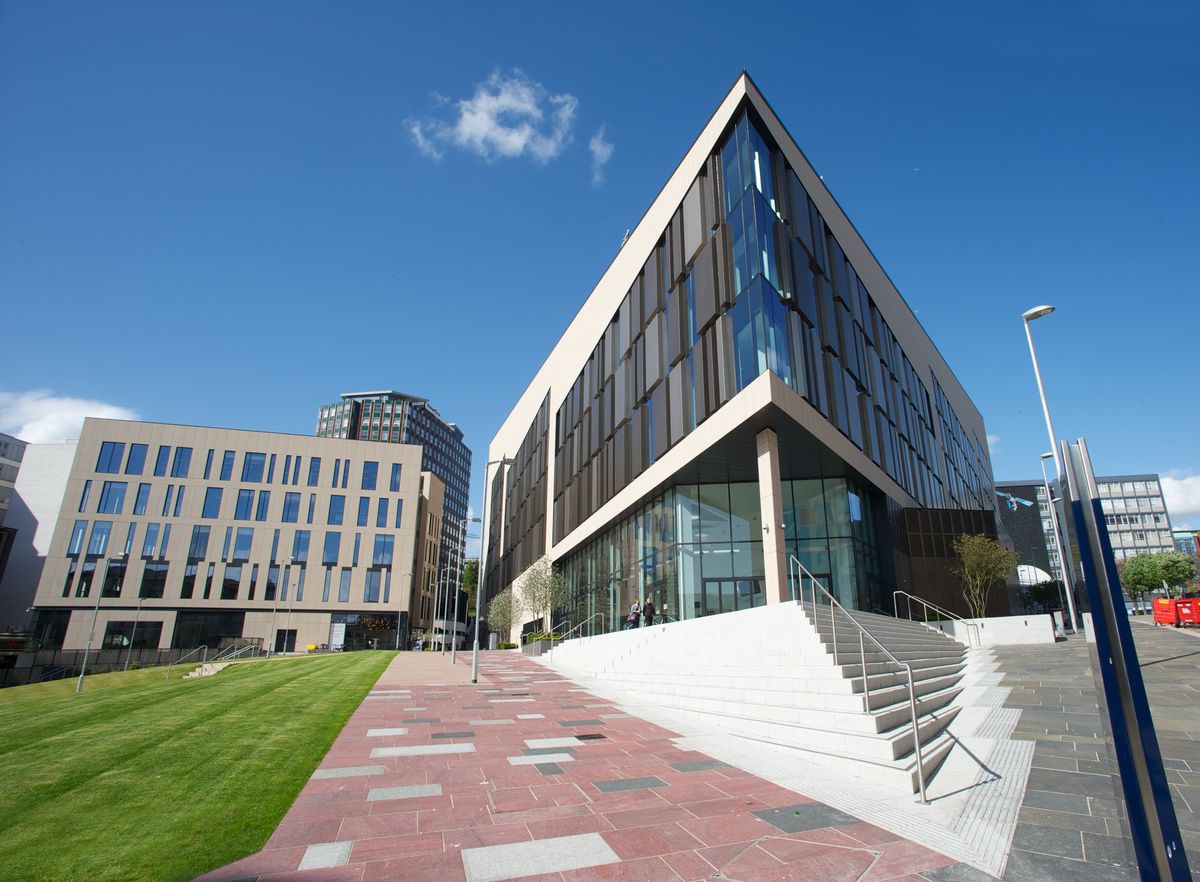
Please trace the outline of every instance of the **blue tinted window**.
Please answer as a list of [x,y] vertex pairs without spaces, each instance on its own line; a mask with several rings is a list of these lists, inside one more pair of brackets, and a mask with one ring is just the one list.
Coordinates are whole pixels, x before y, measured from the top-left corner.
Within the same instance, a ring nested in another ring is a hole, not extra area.
[[362,471],[362,490],[376,490],[378,472],[378,462],[364,461]]
[[273,561],[277,560],[280,535],[280,529],[274,529],[270,554],[270,560]]
[[286,523],[296,523],[298,520],[298,516],[300,501],[300,494],[293,492],[285,493],[282,517],[282,521]]
[[173,499],[174,485],[168,485],[167,488],[161,513],[165,517],[170,514]]
[[147,508],[151,487],[149,483],[140,483],[136,494],[133,512],[135,516],[145,514]]
[[244,561],[248,559],[250,555],[254,531],[253,528],[237,528],[234,545],[233,556],[234,560]]
[[388,514],[389,502],[388,498],[379,498],[378,503],[376,522],[376,526],[380,528],[386,527]]
[[330,495],[327,517],[327,525],[342,525],[344,517],[345,497],[342,495]]
[[358,566],[361,541],[361,533],[355,533],[351,564],[354,568]]
[[192,453],[192,448],[188,447],[178,447],[176,449],[171,469],[171,477],[187,478],[190,468],[190,461]]
[[392,566],[394,546],[394,535],[375,535],[372,563],[373,566]]
[[221,600],[237,600],[242,571],[242,566],[239,564],[229,564],[225,567],[221,590]]
[[136,534],[136,530],[137,526],[136,522],[129,522],[126,540],[123,553],[127,557],[133,553],[133,546]]
[[71,535],[67,552],[68,556],[78,556],[82,549],[84,537],[87,525],[87,520],[76,520]]
[[202,513],[202,517],[208,519],[218,519],[220,515],[220,509],[223,491],[220,487],[209,487],[206,490]]
[[226,481],[231,480],[235,456],[235,452],[231,450],[224,451],[220,474],[220,480]]
[[351,569],[347,568],[343,568],[340,574],[339,601],[344,603],[349,602],[350,596]]
[[160,445],[158,449],[155,463],[154,472],[154,476],[165,476],[170,456],[170,447],[166,445]]
[[242,482],[249,483],[262,483],[266,461],[266,454],[258,452],[247,452],[244,456],[241,478]]
[[162,532],[162,537],[159,552],[159,557],[162,558],[166,557],[171,530],[171,524],[164,524]]
[[101,491],[98,509],[99,513],[108,513],[121,514],[128,486],[126,482],[105,481]]
[[[311,457],[309,461],[309,468],[307,485],[311,487],[318,485],[321,466],[321,457]],[[299,464],[299,457],[296,463]]]
[[210,448],[207,453],[203,477],[206,481],[210,479],[214,456],[215,451]]
[[403,499],[397,499],[395,509],[395,520],[394,524],[397,529],[401,527],[403,508]]
[[83,513],[87,506],[90,495],[90,492],[92,484],[92,480],[86,480],[83,487],[78,508],[78,512]]
[[254,491],[247,489],[238,490],[238,495],[235,510],[234,519],[239,520],[249,520],[253,509]]
[[335,459],[334,467],[331,486],[335,488],[339,485],[338,484],[341,466],[341,459]]
[[119,473],[125,447],[123,442],[102,442],[95,471],[102,473]]
[[340,540],[340,532],[333,531],[329,531],[325,533],[322,563],[326,565],[335,565],[338,559]]
[[186,486],[184,485],[180,485],[176,496],[173,514],[174,517],[180,517],[184,501]]
[[233,528],[228,526],[226,529],[223,545],[222,554],[222,560],[227,560],[229,557],[232,540]]
[[350,471],[350,460],[346,459],[344,462],[343,472],[342,473],[341,488],[346,488],[348,483],[348,478]]
[[359,501],[357,521],[357,526],[366,526],[369,518],[370,497],[360,497]]
[[294,462],[292,476],[290,483],[293,485],[298,485],[300,478],[301,464],[302,456],[297,455]]
[[274,474],[276,462],[276,454],[272,453],[270,456],[267,473],[266,482],[269,483],[273,483]]
[[390,486],[390,492],[398,492],[400,488],[401,473],[402,469],[402,464],[398,463],[394,463],[391,467]]
[[148,450],[148,444],[130,444],[129,456],[126,462],[125,473],[131,475],[142,475]]
[[208,546],[210,534],[210,527],[206,525],[195,525],[193,529],[192,535],[189,547],[189,558],[197,560],[201,560],[207,556]]
[[297,530],[294,537],[292,558],[296,563],[306,562],[308,558],[311,536],[311,532],[306,530]]
[[103,556],[107,550],[109,537],[112,529],[112,521],[96,521],[93,525],[87,552],[88,556]]
[[292,459],[291,455],[286,455],[285,458],[281,479],[281,484],[286,484],[290,483],[291,463]]
[[270,495],[269,491],[264,490],[259,492],[258,501],[255,518],[258,522],[267,520],[269,505],[269,499]]
[[371,570],[366,573],[366,578],[364,588],[364,602],[369,603],[376,603],[380,601],[381,571],[377,570]]
[[310,493],[307,516],[307,523],[311,525],[314,521],[316,495]]
[[156,523],[147,524],[146,535],[143,544],[141,556],[145,558],[153,557],[159,534],[160,528],[160,524]]

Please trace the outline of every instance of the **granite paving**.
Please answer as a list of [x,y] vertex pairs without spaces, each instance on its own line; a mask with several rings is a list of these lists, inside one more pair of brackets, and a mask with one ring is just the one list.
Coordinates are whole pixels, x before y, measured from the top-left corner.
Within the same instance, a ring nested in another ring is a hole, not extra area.
[[[430,653],[400,653],[388,667],[372,694],[408,688],[416,705],[427,704],[431,693],[448,698],[438,719],[405,718],[399,705],[389,701],[363,700],[262,851],[201,877],[204,882],[369,882],[373,880],[432,880],[436,882],[492,882],[520,878],[539,882],[740,880],[744,882],[934,880],[975,882],[988,877],[948,857],[699,752],[678,747],[675,732],[627,714],[512,650],[482,653],[479,686],[469,684],[469,655],[456,666]],[[537,681],[523,698],[530,713],[515,715],[506,704],[476,704],[517,677]],[[564,727],[604,725],[604,738],[585,739],[566,735]],[[583,721],[567,706],[582,701],[608,713]]]
[[[1139,878],[1125,815],[1124,803],[1100,680],[1093,673],[1092,648],[1081,635],[1053,645],[996,648],[996,659],[1005,675],[1004,685],[1012,688],[1005,705],[1022,709],[1013,737],[1033,741],[1036,749],[1004,878],[1008,882],[1079,879],[1100,882],[1130,882]],[[1155,627],[1144,617],[1133,617],[1132,631],[1185,849],[1194,878],[1200,874],[1200,718],[1200,643],[1194,635],[1166,627]]]

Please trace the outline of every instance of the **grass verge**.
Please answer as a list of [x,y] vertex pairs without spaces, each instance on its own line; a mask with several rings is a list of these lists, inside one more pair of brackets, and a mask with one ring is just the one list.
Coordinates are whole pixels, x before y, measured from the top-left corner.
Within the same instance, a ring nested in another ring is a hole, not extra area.
[[74,695],[74,680],[0,689],[0,842],[0,878],[24,880],[185,880],[260,850],[347,720],[395,653],[357,652],[233,665],[213,677],[165,681],[163,668],[89,677],[82,694]]

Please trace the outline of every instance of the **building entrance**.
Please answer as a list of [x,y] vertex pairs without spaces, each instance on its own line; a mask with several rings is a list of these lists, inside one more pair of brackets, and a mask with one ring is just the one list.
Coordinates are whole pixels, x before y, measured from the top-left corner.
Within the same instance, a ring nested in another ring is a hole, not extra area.
[[748,579],[706,579],[702,581],[701,595],[699,599],[699,615],[710,615],[750,608],[765,603],[762,580],[757,578]]

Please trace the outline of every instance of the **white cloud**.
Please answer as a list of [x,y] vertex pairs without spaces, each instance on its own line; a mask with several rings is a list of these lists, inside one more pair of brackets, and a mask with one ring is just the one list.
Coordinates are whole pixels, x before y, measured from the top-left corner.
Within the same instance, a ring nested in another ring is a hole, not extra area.
[[994,452],[998,448],[1000,441],[1000,436],[993,434],[987,434],[986,439],[987,445],[990,451]]
[[615,148],[611,142],[607,142],[604,138],[606,127],[602,125],[592,136],[588,144],[588,148],[592,158],[592,186],[597,187],[602,186],[605,180],[603,168],[611,157]]
[[[506,74],[496,69],[485,82],[476,85],[474,96],[453,102],[456,115],[453,119],[408,119],[405,124],[415,144],[424,155],[438,160],[443,156],[445,147],[454,147],[472,152],[491,162],[499,158],[515,158],[527,155],[542,165],[557,157],[571,140],[578,100],[571,93],[551,94],[541,83],[531,80],[517,68]],[[445,97],[435,93],[439,102],[445,102]]]
[[0,431],[14,435],[30,443],[57,443],[78,437],[85,417],[138,420],[139,414],[134,410],[100,401],[55,395],[53,390],[40,389],[14,393],[0,392]]
[[1200,475],[1176,474],[1165,474],[1159,479],[1169,514],[1175,527],[1189,527],[1195,524],[1200,524]]

